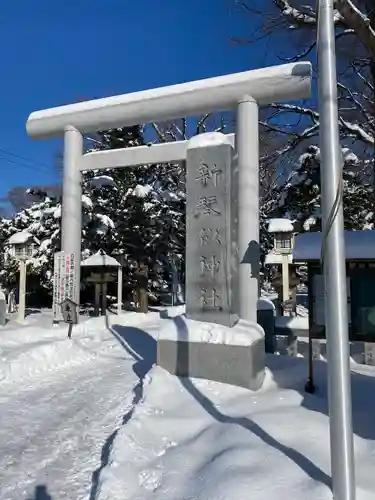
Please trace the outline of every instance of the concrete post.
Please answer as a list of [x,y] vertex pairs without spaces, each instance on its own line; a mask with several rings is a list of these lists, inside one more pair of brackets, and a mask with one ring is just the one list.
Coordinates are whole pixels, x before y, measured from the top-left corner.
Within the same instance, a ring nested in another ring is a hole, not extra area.
[[123,297],[122,299],[123,283],[123,270],[122,266],[118,268],[118,282],[117,299],[118,305],[117,309],[118,315],[120,315],[122,311],[122,305]]
[[17,323],[23,323],[25,319],[26,299],[26,260],[19,260],[19,297],[18,314]]
[[238,238],[240,266],[239,267],[239,311],[240,319],[257,322],[257,303],[259,292],[259,262],[260,258],[259,235],[259,162],[258,103],[250,96],[246,96],[238,103],[237,114],[236,145],[239,189]]
[[[80,163],[83,153],[83,136],[75,127],[69,126],[65,128],[64,140],[64,164],[63,187],[62,210],[62,249],[66,254],[73,253],[75,256],[75,262],[81,262],[81,243],[82,195],[81,180]],[[79,306],[80,298],[80,265],[75,266],[74,278],[76,282],[76,295],[73,299]]]

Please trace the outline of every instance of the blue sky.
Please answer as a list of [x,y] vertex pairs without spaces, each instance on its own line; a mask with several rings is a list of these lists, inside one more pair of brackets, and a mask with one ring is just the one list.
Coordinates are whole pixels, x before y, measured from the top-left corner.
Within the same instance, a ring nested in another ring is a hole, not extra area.
[[88,99],[123,93],[246,70],[277,62],[266,56],[267,47],[231,44],[230,37],[250,33],[253,21],[246,15],[233,10],[233,0],[70,0],[61,1],[53,0],[2,0],[0,11],[0,44],[2,48],[0,90],[0,106],[2,121],[0,140],[0,161],[1,175],[0,196],[4,196],[11,187],[56,183],[55,157],[61,149],[61,141],[33,141],[26,136],[25,123],[31,111],[70,103],[83,98]]

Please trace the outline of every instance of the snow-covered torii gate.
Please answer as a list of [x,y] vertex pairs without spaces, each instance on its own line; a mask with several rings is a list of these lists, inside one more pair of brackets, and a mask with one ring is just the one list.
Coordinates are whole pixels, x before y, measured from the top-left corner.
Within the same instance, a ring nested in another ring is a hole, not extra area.
[[[238,194],[238,246],[241,265],[239,269],[239,314],[244,320],[256,321],[256,304],[258,297],[258,279],[251,274],[251,263],[241,263],[251,241],[259,242],[259,161],[258,106],[282,101],[308,98],[311,92],[311,63],[300,62],[244,72],[84,102],[33,112],[28,118],[26,127],[30,138],[43,139],[64,136],[64,159],[62,225],[62,251],[75,254],[80,262],[81,248],[81,171],[181,161],[186,159],[189,140],[83,154],[83,134],[90,132],[112,128],[175,119],[185,116],[192,116],[217,110],[237,109],[235,144],[237,159],[239,189]],[[80,283],[80,266],[76,266],[76,282]],[[79,304],[79,285],[75,301]]]

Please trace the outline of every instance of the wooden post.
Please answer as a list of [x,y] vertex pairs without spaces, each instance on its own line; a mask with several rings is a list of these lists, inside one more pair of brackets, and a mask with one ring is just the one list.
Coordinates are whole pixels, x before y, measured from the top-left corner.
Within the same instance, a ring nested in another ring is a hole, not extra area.
[[95,283],[95,316],[99,316],[100,310],[100,303],[101,287],[100,283]]

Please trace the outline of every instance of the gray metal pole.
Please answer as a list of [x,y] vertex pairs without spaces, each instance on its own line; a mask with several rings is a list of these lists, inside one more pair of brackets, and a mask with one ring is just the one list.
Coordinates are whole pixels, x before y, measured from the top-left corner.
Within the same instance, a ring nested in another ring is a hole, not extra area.
[[83,153],[83,138],[81,133],[74,127],[70,126],[65,128],[64,141],[64,162],[63,185],[62,216],[62,251],[75,254],[75,269],[76,293],[75,302],[79,305],[80,277],[81,249],[82,192],[81,183],[80,163]]
[[[345,254],[343,231],[343,216],[342,197],[336,198],[342,187],[342,155],[339,139],[337,97],[337,85],[333,6],[333,0],[320,0],[318,21],[318,60],[320,131],[321,175],[323,230],[325,237],[325,252],[323,256],[326,293],[325,307],[326,315],[326,328],[328,355],[328,375],[332,484],[334,500],[355,500],[355,481],[350,376],[346,277]],[[336,214],[332,221],[332,216],[334,209]]]
[[239,314],[241,319],[257,322],[257,310],[259,270],[259,138],[258,125],[259,115],[257,102],[250,96],[245,96],[238,104],[236,131],[236,150],[238,162],[238,183],[239,187],[238,238],[240,264],[239,269]]

